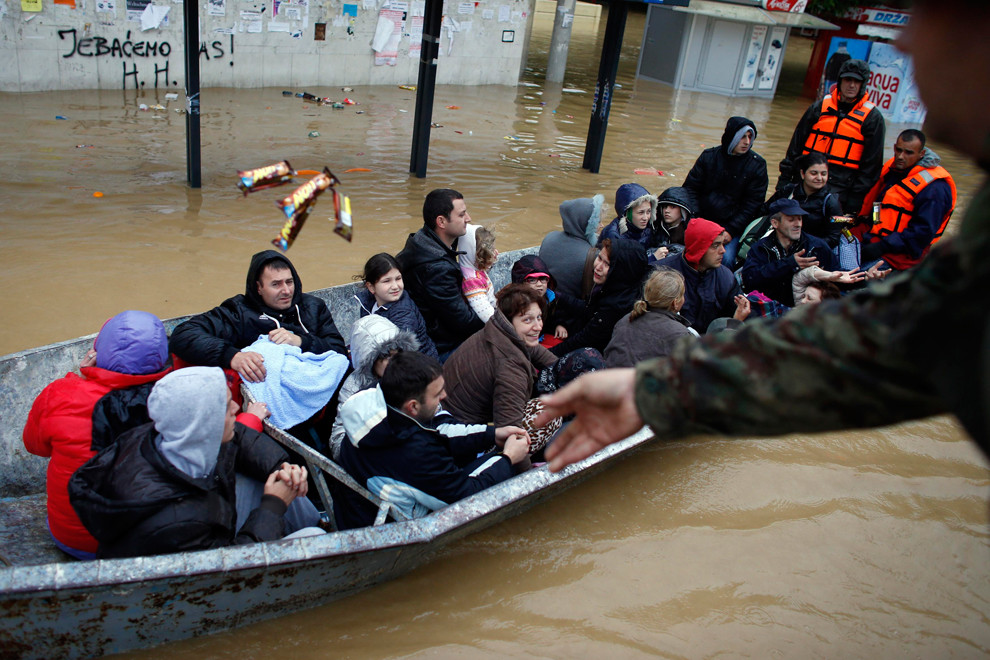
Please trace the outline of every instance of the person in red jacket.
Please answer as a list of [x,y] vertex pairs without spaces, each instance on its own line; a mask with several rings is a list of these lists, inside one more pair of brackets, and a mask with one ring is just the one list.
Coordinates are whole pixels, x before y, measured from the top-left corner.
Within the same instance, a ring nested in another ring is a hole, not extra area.
[[166,331],[161,321],[149,312],[124,311],[107,321],[96,338],[94,346],[80,364],[80,374],[70,373],[48,385],[35,400],[23,432],[23,441],[26,449],[33,454],[50,458],[46,478],[48,527],[57,547],[80,560],[94,558],[98,543],[82,525],[68,500],[67,485],[72,474],[96,453],[93,449],[93,412],[99,401],[110,392],[155,382],[165,375],[168,358]]

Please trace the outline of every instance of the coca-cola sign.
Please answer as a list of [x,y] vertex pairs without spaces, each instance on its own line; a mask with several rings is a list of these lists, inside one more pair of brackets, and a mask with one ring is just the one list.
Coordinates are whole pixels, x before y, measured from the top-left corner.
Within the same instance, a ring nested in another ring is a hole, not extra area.
[[778,11],[794,13],[803,13],[807,5],[807,0],[761,0],[762,8],[773,11]]

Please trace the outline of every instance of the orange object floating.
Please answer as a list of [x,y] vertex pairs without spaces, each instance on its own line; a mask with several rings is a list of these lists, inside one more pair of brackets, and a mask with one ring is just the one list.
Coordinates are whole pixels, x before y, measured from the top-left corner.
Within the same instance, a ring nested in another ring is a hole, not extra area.
[[645,175],[660,176],[663,174],[662,172],[652,168],[641,168],[639,169],[635,169],[634,173],[638,175]]
[[372,169],[364,168],[352,168],[344,171],[346,172],[344,173],[361,172],[370,172],[374,171]]
[[459,110],[460,108],[459,106],[453,105],[450,105],[446,106],[446,109],[455,110]]
[[296,170],[296,173],[300,175],[313,176],[317,175],[322,173],[320,171],[312,170]]
[[101,198],[105,195],[102,192],[98,191],[97,191],[93,193],[93,197],[97,198]]

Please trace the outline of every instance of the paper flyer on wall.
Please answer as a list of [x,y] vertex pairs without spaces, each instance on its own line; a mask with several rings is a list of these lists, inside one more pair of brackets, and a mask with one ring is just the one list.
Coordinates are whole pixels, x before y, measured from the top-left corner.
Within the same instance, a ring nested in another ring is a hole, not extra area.
[[22,11],[27,12],[38,12],[42,11],[42,0],[21,0],[21,7]]
[[387,65],[392,66],[397,65],[398,46],[402,33],[404,18],[404,12],[391,9],[382,9],[379,13],[379,18],[372,44],[372,48],[375,52],[375,66]]
[[408,55],[411,58],[417,58],[421,55],[424,18],[423,16],[413,16],[410,20],[410,39]]
[[208,0],[208,14],[212,16],[225,16],[226,10],[225,8],[226,0]]
[[126,0],[126,11],[127,21],[134,22],[141,22],[141,17],[146,7],[150,4],[150,0]]

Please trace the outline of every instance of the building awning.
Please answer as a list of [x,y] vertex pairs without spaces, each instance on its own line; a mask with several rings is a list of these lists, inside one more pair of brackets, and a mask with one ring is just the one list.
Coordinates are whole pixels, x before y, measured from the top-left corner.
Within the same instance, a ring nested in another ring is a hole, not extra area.
[[769,26],[780,25],[796,28],[823,30],[836,30],[840,27],[813,15],[801,13],[766,11],[758,7],[724,3],[711,0],[691,0],[689,7],[669,7],[674,11],[709,16],[722,19]]

